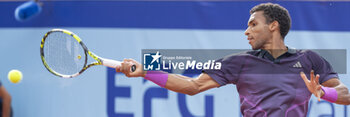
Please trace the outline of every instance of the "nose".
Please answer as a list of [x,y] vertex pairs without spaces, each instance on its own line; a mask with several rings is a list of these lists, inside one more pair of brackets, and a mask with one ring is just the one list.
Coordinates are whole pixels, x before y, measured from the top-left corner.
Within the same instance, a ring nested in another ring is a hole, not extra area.
[[250,33],[250,29],[249,31],[250,28],[248,26],[247,28],[244,33],[244,34],[248,36]]

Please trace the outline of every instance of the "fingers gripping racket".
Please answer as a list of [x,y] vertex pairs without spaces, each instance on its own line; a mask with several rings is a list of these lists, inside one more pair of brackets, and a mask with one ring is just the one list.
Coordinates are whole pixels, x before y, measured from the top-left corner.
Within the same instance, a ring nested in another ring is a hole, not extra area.
[[[108,67],[115,68],[121,65],[120,61],[113,60],[100,57],[89,51],[85,45],[77,35],[67,30],[61,29],[53,29],[45,34],[41,42],[40,49],[41,58],[44,65],[48,71],[57,76],[65,78],[70,78],[78,76],[82,73],[88,68],[92,66],[99,65],[103,65]],[[132,73],[136,70],[136,66],[132,64],[131,69]],[[92,58],[96,61],[88,63],[88,58]]]

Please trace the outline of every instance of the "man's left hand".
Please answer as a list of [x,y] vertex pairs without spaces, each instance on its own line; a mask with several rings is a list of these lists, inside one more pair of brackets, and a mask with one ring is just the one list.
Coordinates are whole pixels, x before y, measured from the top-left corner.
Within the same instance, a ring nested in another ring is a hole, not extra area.
[[310,75],[310,80],[308,80],[308,79],[304,72],[300,72],[300,75],[301,77],[304,81],[309,91],[317,97],[318,101],[320,101],[320,99],[323,95],[324,93],[321,88],[322,87],[319,82],[319,77],[320,77],[318,73],[315,77],[314,72],[315,71],[311,70]]

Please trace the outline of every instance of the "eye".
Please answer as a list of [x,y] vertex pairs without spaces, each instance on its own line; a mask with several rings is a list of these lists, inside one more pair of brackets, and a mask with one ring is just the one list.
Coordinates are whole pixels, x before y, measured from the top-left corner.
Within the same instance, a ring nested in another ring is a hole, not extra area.
[[256,23],[252,23],[252,26],[256,26]]

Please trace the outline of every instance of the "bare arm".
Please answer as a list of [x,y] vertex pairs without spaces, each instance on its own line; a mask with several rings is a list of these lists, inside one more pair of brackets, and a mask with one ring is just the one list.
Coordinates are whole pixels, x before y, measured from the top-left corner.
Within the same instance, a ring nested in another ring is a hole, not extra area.
[[165,87],[166,88],[173,91],[190,95],[194,95],[196,94],[204,91],[215,87],[219,87],[220,85],[207,74],[206,73],[202,73],[196,78],[190,78],[185,76],[174,74],[169,74],[167,83]]
[[[180,75],[174,74],[168,74],[168,79],[166,83],[165,88],[166,88],[173,91],[190,95],[194,95],[206,90],[211,89],[209,88],[219,87],[220,85],[206,73],[202,73],[196,78],[192,78]],[[121,66],[117,67],[116,70],[118,72],[122,72],[128,77],[145,77],[145,76],[147,72],[142,70],[142,65],[134,60],[130,59],[125,59]],[[130,67],[134,64],[135,64],[137,69],[133,72],[130,72]]]
[[318,99],[320,102],[320,96],[321,98],[324,94],[323,90],[321,88],[322,86],[327,87],[335,88],[338,95],[337,99],[335,103],[338,104],[349,105],[350,103],[350,95],[347,87],[342,83],[341,82],[338,78],[332,78],[321,84],[319,82],[319,77],[320,77],[317,73],[316,77],[313,72],[313,70],[310,74],[310,79],[309,81],[304,73],[301,73],[301,76],[303,79],[310,92],[314,94]]
[[2,117],[10,117],[11,109],[11,97],[9,93],[8,93],[4,87],[5,86],[1,86],[0,89],[0,97],[3,101],[2,102]]

